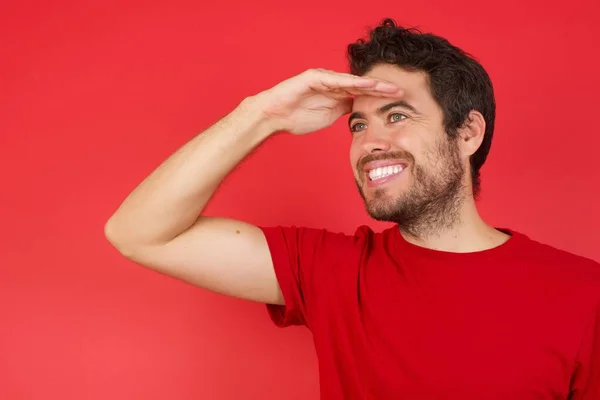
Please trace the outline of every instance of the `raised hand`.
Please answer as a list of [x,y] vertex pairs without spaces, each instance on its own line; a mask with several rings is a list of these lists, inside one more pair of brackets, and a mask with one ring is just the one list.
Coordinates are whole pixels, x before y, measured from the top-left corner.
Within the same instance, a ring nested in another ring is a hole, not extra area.
[[310,133],[322,129],[331,125],[341,116],[351,111],[353,96],[362,95],[392,97],[400,97],[402,93],[401,89],[389,82],[321,69],[311,69],[284,81],[271,88],[257,95],[261,105],[261,109],[267,117],[274,131],[286,131],[297,135]]

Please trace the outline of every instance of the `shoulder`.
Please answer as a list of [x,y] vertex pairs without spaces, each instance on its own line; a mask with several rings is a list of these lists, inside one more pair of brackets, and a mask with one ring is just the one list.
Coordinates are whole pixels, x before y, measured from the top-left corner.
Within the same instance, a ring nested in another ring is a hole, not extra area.
[[550,266],[556,266],[564,269],[574,274],[583,274],[587,275],[591,278],[600,279],[600,263],[594,260],[537,240],[522,233],[513,233],[519,237],[519,247],[522,251],[522,255],[527,261],[539,263]]
[[390,242],[393,231],[392,227],[379,232],[374,231],[372,228],[366,225],[360,225],[350,232],[345,232],[338,230],[293,225],[291,226],[284,226],[262,227],[261,228],[271,248],[285,248],[289,251],[303,251],[315,253],[331,253],[339,256],[356,254],[357,255],[385,245]]
[[600,301],[600,263],[594,260],[534,239],[522,233],[512,232],[517,237],[519,245],[515,247],[519,257],[528,267],[536,269],[543,273],[547,276],[561,282],[562,285],[570,287],[574,289],[587,291]]

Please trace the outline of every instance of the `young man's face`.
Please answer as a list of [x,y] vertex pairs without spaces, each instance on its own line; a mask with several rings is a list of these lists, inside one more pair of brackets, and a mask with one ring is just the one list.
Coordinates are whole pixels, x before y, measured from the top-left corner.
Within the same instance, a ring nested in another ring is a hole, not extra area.
[[370,214],[375,219],[394,222],[401,224],[408,224],[431,212],[431,207],[449,206],[459,201],[465,185],[467,166],[461,158],[457,140],[451,139],[443,128],[443,112],[431,95],[425,74],[420,72],[407,72],[394,65],[386,64],[375,67],[365,75],[395,83],[404,90],[404,96],[398,100],[386,98],[360,96],[355,99],[349,121],[350,130],[353,137],[350,152],[350,160],[353,167],[356,184]]

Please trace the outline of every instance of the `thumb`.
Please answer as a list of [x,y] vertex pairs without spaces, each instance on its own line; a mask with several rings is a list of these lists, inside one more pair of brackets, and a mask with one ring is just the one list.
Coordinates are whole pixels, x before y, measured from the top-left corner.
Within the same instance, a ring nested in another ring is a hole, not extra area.
[[350,113],[352,111],[353,99],[348,97],[344,99],[341,99],[335,108],[336,113],[340,116]]

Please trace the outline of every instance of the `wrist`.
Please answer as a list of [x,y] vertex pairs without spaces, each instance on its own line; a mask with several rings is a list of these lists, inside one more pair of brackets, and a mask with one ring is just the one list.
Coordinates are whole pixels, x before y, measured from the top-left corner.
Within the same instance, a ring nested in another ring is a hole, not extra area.
[[277,126],[274,119],[266,112],[267,108],[266,101],[260,92],[260,94],[249,96],[242,100],[239,106],[241,112],[251,119],[256,127],[256,132],[265,139],[276,133],[282,131]]

